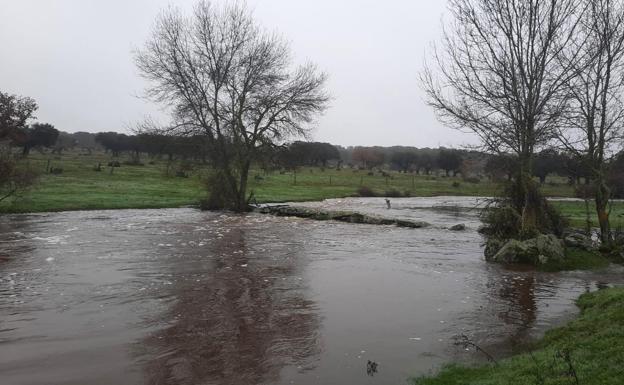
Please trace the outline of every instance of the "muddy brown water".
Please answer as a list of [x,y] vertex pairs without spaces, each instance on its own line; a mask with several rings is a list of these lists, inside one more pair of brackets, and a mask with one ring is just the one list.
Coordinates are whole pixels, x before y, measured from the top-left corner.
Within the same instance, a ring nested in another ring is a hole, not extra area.
[[[403,229],[390,226],[358,225],[266,216],[258,214],[240,215],[201,212],[193,209],[94,211],[1,216],[0,220],[0,384],[404,384],[409,377],[426,374],[451,361],[479,360],[479,354],[454,345],[453,337],[465,333],[496,357],[503,357],[552,326],[558,325],[577,314],[573,301],[580,293],[623,282],[618,267],[602,272],[539,273],[486,264],[483,260],[474,198],[441,198],[392,199],[392,209],[387,211],[383,199],[333,200],[305,205],[330,209],[352,209],[367,213],[427,221],[433,225],[425,229]],[[367,360],[379,363],[375,376],[366,375]],[[454,233],[444,228],[465,222],[468,230]]]

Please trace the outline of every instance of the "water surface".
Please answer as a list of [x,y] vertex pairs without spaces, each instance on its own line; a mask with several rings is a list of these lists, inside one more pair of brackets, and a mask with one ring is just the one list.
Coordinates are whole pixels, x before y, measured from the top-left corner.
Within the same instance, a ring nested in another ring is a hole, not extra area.
[[[451,360],[478,360],[478,354],[453,345],[453,337],[464,333],[498,357],[506,356],[516,347],[576,314],[573,299],[583,292],[623,281],[621,271],[596,273],[578,272],[551,274],[512,270],[484,263],[475,207],[482,202],[473,198],[438,198],[392,199],[392,209],[387,211],[383,199],[332,200],[307,205],[332,209],[353,209],[365,213],[427,221],[433,225],[427,229],[411,229],[265,216],[206,213],[191,209],[95,211],[3,216],[0,220],[0,384],[403,384],[409,376],[424,374]],[[379,362],[379,372],[371,377],[366,374],[367,359]],[[466,232],[452,232],[444,228],[461,222],[467,225]]]

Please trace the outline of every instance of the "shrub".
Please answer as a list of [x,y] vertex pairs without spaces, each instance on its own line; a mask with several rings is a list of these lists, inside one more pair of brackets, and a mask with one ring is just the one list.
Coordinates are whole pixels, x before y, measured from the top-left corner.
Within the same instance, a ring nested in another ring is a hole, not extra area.
[[575,187],[574,191],[575,197],[582,199],[590,199],[595,197],[595,187],[592,185],[579,185]]
[[50,167],[50,174],[53,174],[58,175],[63,173],[63,168],[56,168],[52,167],[51,169]]
[[452,183],[452,187],[457,188],[458,188],[462,185],[457,181],[455,181]]
[[[515,182],[510,184],[506,187],[505,198],[493,201],[481,214],[481,219],[484,224],[479,231],[488,238],[502,240],[517,239],[526,239],[536,237],[536,233],[526,234],[522,232],[522,215],[521,210],[525,203],[519,193],[519,189]],[[536,207],[536,220],[537,226],[536,231],[545,234],[552,234],[561,237],[567,225],[567,220],[541,195],[538,185],[534,183],[529,186],[529,197],[532,207]]]
[[233,200],[236,195],[229,186],[230,186],[225,177],[221,172],[216,172],[208,176],[206,183],[208,191],[208,197],[200,202],[200,208],[203,210],[220,210],[232,208],[236,206],[235,202]]
[[373,190],[368,187],[364,186],[362,186],[357,190],[357,194],[361,197],[376,197],[377,195]]
[[385,196],[388,197],[398,198],[402,197],[402,195],[400,191],[396,189],[392,188],[394,189],[386,190],[385,192]]
[[610,175],[608,181],[609,186],[611,189],[613,198],[620,199],[624,199],[624,171],[618,171],[620,172],[615,172]]
[[12,153],[8,147],[0,145],[0,201],[12,196],[19,194],[31,187],[36,182],[37,174],[28,168],[20,167]]
[[185,160],[181,162],[179,166],[179,170],[184,172],[187,173],[193,171],[195,168],[194,164],[191,161]]
[[468,183],[477,184],[481,182],[481,180],[477,177],[466,177],[468,178],[464,178],[464,181]]
[[134,159],[130,159],[132,160],[124,161],[123,163],[124,165],[133,166],[144,166],[144,162],[143,164],[140,160]]
[[483,225],[478,231],[489,238],[501,239],[504,240],[513,239],[518,237],[521,224],[521,217],[519,213],[511,207],[501,202],[495,202],[482,211],[481,218]]

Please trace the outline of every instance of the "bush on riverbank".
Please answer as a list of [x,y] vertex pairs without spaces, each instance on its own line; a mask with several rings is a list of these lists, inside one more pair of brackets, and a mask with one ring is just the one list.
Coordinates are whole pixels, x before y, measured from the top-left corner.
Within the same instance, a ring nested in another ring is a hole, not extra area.
[[624,361],[624,288],[613,288],[583,295],[576,301],[581,311],[581,316],[563,327],[551,330],[535,346],[535,350],[499,361],[497,365],[491,364],[474,367],[469,367],[458,365],[450,365],[444,368],[434,377],[423,377],[412,380],[414,385],[528,385],[532,384],[549,385],[579,384],[588,385],[611,385],[622,384],[622,365]]
[[357,189],[357,195],[360,197],[377,197],[378,195],[370,188],[366,186],[363,186]]
[[[557,208],[550,204],[540,190],[539,186],[532,182],[523,187],[517,182],[512,182],[506,186],[502,197],[492,201],[481,213],[482,226],[479,231],[486,238],[484,254],[487,260],[492,262],[516,264],[520,263],[538,266],[555,263],[561,263],[565,258],[565,246],[562,238],[569,222],[562,216]],[[519,192],[522,187],[526,190],[524,195]]]
[[525,205],[524,197],[517,193],[518,188],[513,184],[507,185],[502,197],[494,200],[482,211],[481,218],[483,225],[480,232],[489,239],[494,239],[506,241],[511,239],[524,240],[533,238],[540,234],[552,234],[561,237],[568,224],[567,220],[561,215],[558,208],[550,204],[537,185],[531,185],[530,194],[535,217],[535,227],[528,230],[524,229],[522,225],[523,210]]

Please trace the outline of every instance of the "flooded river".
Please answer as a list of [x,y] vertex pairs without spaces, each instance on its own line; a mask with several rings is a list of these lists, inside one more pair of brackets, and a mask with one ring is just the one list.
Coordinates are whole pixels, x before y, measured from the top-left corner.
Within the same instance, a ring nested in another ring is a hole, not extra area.
[[[480,203],[473,198],[394,198],[388,211],[382,198],[335,200],[306,205],[331,209],[351,209],[363,212],[431,222],[430,228],[414,229],[272,217],[258,214],[240,215],[201,212],[191,209],[94,211],[5,216],[0,218],[0,384],[404,384],[408,377],[428,373],[446,362],[483,358],[452,343],[455,336],[465,334],[498,358],[508,354],[523,343],[575,315],[574,298],[586,291],[621,282],[622,270],[599,273],[577,272],[550,274],[509,269],[484,263],[475,207]],[[366,373],[367,360],[378,362],[378,373],[371,377]],[[452,232],[444,228],[460,223],[467,224],[467,231]]]

